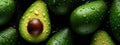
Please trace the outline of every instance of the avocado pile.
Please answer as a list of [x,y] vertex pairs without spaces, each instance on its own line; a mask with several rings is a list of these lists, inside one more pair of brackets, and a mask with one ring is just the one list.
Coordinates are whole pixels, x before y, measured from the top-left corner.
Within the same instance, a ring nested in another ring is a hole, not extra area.
[[120,45],[120,0],[0,0],[0,38],[0,45]]

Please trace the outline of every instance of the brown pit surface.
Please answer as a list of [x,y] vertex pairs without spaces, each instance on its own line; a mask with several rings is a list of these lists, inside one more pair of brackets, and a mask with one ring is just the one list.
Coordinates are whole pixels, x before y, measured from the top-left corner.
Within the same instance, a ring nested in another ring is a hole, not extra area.
[[36,18],[34,18],[28,22],[28,24],[27,28],[29,33],[33,36],[37,36],[41,34],[43,30],[43,26],[42,22],[38,19]]

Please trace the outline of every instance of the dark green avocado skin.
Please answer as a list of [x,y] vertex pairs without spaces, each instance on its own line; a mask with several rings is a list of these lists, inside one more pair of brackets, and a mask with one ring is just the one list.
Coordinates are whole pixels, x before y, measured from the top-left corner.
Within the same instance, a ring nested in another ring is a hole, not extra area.
[[100,26],[104,19],[106,11],[107,11],[107,6],[105,2],[103,1],[95,1],[81,5],[75,9],[72,13],[70,17],[70,23],[71,27],[73,30],[74,31],[78,34],[83,35],[87,35],[92,33]]
[[70,11],[74,9],[75,5],[79,3],[78,2],[80,3],[80,0],[45,0],[48,5],[48,6],[51,12],[52,11],[54,13],[56,14],[54,15],[67,15]]
[[0,0],[0,26],[3,25],[9,21],[13,14],[15,10],[15,4],[14,0]]
[[10,28],[7,28],[4,30],[0,32],[0,45],[16,45],[18,35],[17,34],[16,28],[15,30],[13,27],[8,27]]
[[53,35],[47,43],[46,45],[72,45],[73,43],[71,37],[71,33],[69,29],[67,28],[63,28],[65,29],[62,29],[59,31],[54,35]]
[[110,13],[110,18],[109,16],[110,20],[110,24],[111,30],[115,38],[120,42],[120,0],[113,0],[113,2],[111,6]]

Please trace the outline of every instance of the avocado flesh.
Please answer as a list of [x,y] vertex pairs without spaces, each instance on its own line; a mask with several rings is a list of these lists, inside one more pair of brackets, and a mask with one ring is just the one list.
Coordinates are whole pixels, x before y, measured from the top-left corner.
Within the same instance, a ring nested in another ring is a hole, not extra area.
[[13,14],[15,10],[15,4],[14,0],[0,0],[0,26],[3,25],[9,21]]
[[12,28],[14,27],[11,27],[7,28],[4,30],[0,32],[0,45],[16,45],[18,35],[16,29]]
[[103,30],[98,30],[100,31],[97,31],[93,37],[91,45],[115,45],[115,44],[107,32]]
[[[43,41],[46,40],[49,35],[51,31],[51,26],[48,13],[47,6],[43,1],[39,0],[38,0],[34,2],[26,11],[23,15],[23,16],[20,21],[19,26],[19,31],[22,37],[27,41],[33,43],[38,43]],[[42,30],[41,34],[36,37],[32,36],[28,31],[27,29],[28,23],[31,19],[32,19],[35,18],[39,19],[42,23],[43,27],[43,32]]]
[[52,36],[49,40],[46,45],[73,45],[71,34],[70,30],[67,28],[63,28],[65,29],[62,29]]
[[107,11],[107,6],[105,2],[103,1],[95,1],[81,5],[75,9],[72,13],[70,17],[70,21],[71,27],[73,30],[74,31],[78,34],[81,35],[87,35],[93,33],[100,25],[104,19],[106,11]]

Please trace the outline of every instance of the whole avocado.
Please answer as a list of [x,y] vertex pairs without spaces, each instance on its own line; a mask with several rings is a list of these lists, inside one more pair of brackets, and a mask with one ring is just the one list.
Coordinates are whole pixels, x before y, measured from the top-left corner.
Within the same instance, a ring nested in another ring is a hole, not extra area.
[[27,41],[33,43],[39,43],[47,39],[51,31],[51,26],[48,12],[47,8],[46,3],[45,4],[42,0],[38,0],[34,2],[26,11],[23,15],[23,16],[20,20],[19,27],[19,31],[22,37]]
[[113,0],[112,7],[111,5],[110,12],[110,17],[109,15],[110,20],[110,24],[111,30],[115,38],[120,42],[120,0]]
[[16,45],[18,35],[16,29],[12,28],[14,27],[11,27],[7,28],[4,30],[0,32],[0,45]]
[[15,4],[14,0],[0,0],[0,26],[3,25],[9,21],[13,14],[15,10]]
[[73,45],[72,39],[71,32],[69,28],[62,28],[64,29],[60,29],[60,31],[59,31],[50,38],[46,44],[47,45]]
[[71,27],[73,30],[74,31],[79,34],[82,35],[87,35],[92,33],[93,32],[99,27],[103,20],[104,19],[107,8],[107,6],[105,2],[101,0],[97,0],[99,1],[95,1],[81,5],[75,9],[72,13],[70,17],[70,21]]
[[48,6],[51,12],[52,11],[54,13],[56,14],[54,15],[66,15],[70,13],[76,6],[76,5],[80,3],[81,0],[45,0],[48,5]]

